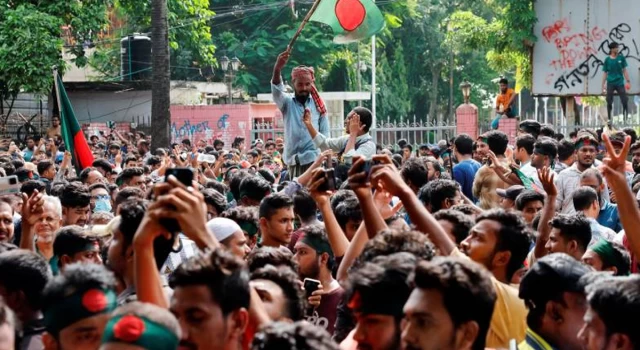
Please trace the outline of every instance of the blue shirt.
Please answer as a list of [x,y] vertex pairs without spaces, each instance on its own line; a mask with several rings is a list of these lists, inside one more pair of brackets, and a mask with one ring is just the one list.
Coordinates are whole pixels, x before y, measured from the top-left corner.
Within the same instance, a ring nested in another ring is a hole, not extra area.
[[474,202],[476,202],[476,198],[473,197],[472,189],[475,175],[481,166],[480,163],[472,159],[467,159],[469,160],[464,160],[457,164],[453,168],[453,177],[455,181],[459,183],[462,189],[463,194]]
[[618,211],[617,204],[611,203],[606,200],[601,207],[597,222],[601,225],[611,229],[616,232],[620,232],[622,230],[622,226],[620,220]]
[[320,152],[316,147],[303,121],[303,117],[305,108],[309,108],[311,112],[311,118],[314,128],[322,135],[329,137],[329,124],[326,116],[321,117],[319,112],[313,100],[310,96],[304,105],[297,101],[294,96],[285,92],[284,85],[281,83],[277,85],[271,84],[273,100],[283,115],[284,123],[285,145],[283,161],[288,165],[306,165],[312,163],[320,156]]

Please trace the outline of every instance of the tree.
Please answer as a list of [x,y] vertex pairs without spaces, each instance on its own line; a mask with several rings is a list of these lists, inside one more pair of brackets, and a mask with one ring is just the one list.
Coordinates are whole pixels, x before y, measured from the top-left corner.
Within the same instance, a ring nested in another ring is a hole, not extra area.
[[56,0],[38,2],[36,7],[30,0],[16,0],[8,2],[3,0],[0,12],[0,97],[2,101],[16,97],[19,92],[26,92],[46,95],[52,91],[53,81],[52,68],[57,67],[61,75],[64,71],[65,65],[62,59],[63,41],[63,33],[66,37],[68,45],[65,49],[71,54],[76,65],[81,66],[87,63],[83,48],[94,40],[107,23],[106,10],[109,2],[101,0],[74,1]]
[[152,141],[156,146],[163,147],[169,146],[170,142],[170,80],[169,63],[170,59],[169,52],[167,0],[152,0],[152,47],[153,53],[152,70],[153,74],[152,95],[152,125],[154,126],[152,130]]
[[[391,50],[391,61],[387,57],[389,52],[383,52],[378,63],[379,90],[378,94],[379,102],[379,107],[378,114],[384,119],[388,118],[393,121],[401,121],[407,118],[411,105],[409,98],[409,90],[407,82],[407,73],[402,45]],[[391,66],[390,61],[394,63]]]

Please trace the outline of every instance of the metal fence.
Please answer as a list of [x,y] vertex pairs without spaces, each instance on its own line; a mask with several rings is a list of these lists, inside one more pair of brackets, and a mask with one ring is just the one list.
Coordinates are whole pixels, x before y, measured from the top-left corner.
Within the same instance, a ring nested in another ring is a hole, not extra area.
[[[440,140],[454,138],[456,134],[456,127],[455,122],[439,121],[421,121],[414,117],[410,119],[399,121],[384,120],[377,123],[377,127],[371,130],[371,134],[376,143],[384,147],[394,147],[400,139],[404,139],[409,143],[416,147],[422,144],[428,143],[435,144]],[[261,123],[259,122],[254,124],[251,132],[251,142],[259,138],[263,140],[274,139],[285,136],[283,127],[275,127],[271,122]],[[338,128],[330,128],[330,137],[334,138],[345,135],[345,130],[343,126]]]

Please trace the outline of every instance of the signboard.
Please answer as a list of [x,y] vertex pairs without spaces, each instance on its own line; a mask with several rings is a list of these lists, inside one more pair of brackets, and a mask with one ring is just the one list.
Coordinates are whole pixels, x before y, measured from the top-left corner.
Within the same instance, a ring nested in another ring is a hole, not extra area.
[[640,94],[640,0],[537,0],[534,4],[538,20],[534,30],[538,39],[533,49],[533,94],[546,95],[602,95],[603,63],[609,52],[608,46],[612,42],[617,42],[620,47],[620,53],[626,57],[631,81],[631,88],[627,93]]

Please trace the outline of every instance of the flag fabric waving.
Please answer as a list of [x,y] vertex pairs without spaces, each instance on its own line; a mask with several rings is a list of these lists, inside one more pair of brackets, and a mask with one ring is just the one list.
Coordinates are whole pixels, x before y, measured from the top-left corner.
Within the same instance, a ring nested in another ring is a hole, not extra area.
[[341,44],[351,43],[365,39],[374,35],[384,29],[385,21],[381,12],[372,0],[320,0],[320,3],[310,19],[311,21],[320,22],[329,25],[335,34],[334,42]]
[[62,137],[65,144],[65,148],[72,154],[72,160],[78,174],[83,169],[91,166],[94,160],[94,158],[85,136],[77,120],[72,106],[63,84],[62,78],[56,73],[56,87],[61,124]]

